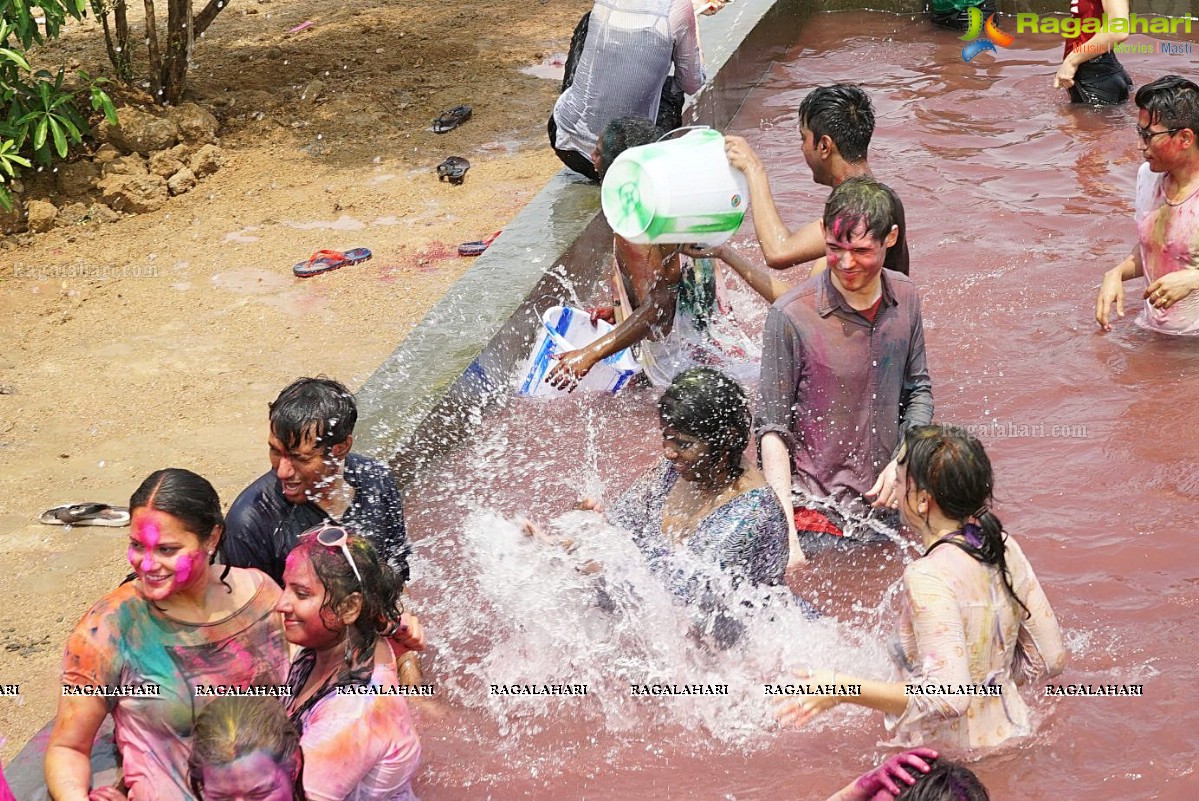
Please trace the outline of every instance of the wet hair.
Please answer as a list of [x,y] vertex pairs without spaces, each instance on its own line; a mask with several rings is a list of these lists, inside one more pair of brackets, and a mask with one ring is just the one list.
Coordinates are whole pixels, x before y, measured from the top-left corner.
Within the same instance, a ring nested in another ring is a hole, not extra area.
[[598,172],[602,176],[621,153],[630,148],[641,146],[657,141],[665,132],[649,119],[632,115],[617,118],[609,122],[604,128],[600,136],[601,161]]
[[[212,540],[214,529],[219,528],[223,533],[225,526],[219,495],[208,480],[189,470],[178,468],[167,468],[156,471],[148,476],[131,496],[129,506],[131,512],[143,507],[167,514],[179,520],[185,529],[197,537],[202,546]],[[218,554],[223,555],[224,539],[223,535],[208,564],[214,564]],[[225,581],[230,569],[227,563],[221,575],[221,579],[230,593],[232,589]]]
[[827,135],[847,162],[858,162],[865,160],[874,129],[875,119],[873,107],[870,98],[858,85],[837,84],[817,88],[808,94],[800,104],[798,112],[801,125],[812,133],[814,142]]
[[316,445],[326,449],[346,441],[352,435],[357,419],[357,409],[354,397],[342,383],[322,376],[315,378],[300,378],[282,390],[274,402],[269,405],[270,430],[290,451],[310,439]]
[[1146,110],[1149,114],[1151,123],[1159,123],[1168,129],[1191,129],[1199,138],[1199,87],[1193,82],[1177,75],[1166,75],[1139,88],[1135,95],[1135,103],[1138,108]]
[[316,538],[321,526],[304,533],[292,553],[309,559],[315,573],[325,590],[325,598],[321,608],[323,614],[327,609],[335,618],[352,593],[362,593],[362,609],[356,621],[348,630],[351,662],[356,663],[373,650],[380,634],[398,625],[402,609],[400,603],[403,581],[391,567],[381,559],[372,543],[348,527],[341,527],[348,533],[347,546],[362,579],[361,585],[341,548],[321,545]]
[[289,775],[294,771],[293,800],[306,801],[301,779],[303,762],[299,732],[289,719],[283,704],[277,698],[265,697],[228,697],[215,699],[200,712],[194,727],[192,751],[188,761],[188,782],[195,796],[203,801],[203,769],[209,766],[224,766],[257,751],[264,751],[272,762]]
[[931,765],[931,770],[927,773],[908,771],[916,780],[915,784],[904,787],[894,801],[991,801],[988,792],[976,775],[968,768],[952,761],[938,758]]
[[965,523],[972,519],[977,520],[979,546],[956,540],[943,540],[930,547],[926,555],[936,547],[947,542],[957,546],[981,563],[997,567],[1006,590],[1025,612],[1026,617],[1031,613],[1015,592],[1006,563],[1006,546],[1002,523],[989,509],[993,499],[993,473],[990,461],[980,441],[961,427],[939,425],[909,427],[905,435],[904,451],[898,463],[906,466],[908,485],[916,490],[928,492],[946,517]]
[[833,189],[826,202],[822,219],[826,230],[835,236],[850,235],[862,226],[872,238],[881,243],[896,224],[891,190],[885,185],[865,176],[856,176],[846,180]]
[[733,478],[739,477],[744,471],[741,459],[750,439],[751,415],[746,391],[738,382],[719,370],[706,367],[688,369],[677,376],[661,396],[658,402],[660,422],[664,428],[668,426],[678,431],[698,438],[707,444],[710,452],[718,460],[723,460]]

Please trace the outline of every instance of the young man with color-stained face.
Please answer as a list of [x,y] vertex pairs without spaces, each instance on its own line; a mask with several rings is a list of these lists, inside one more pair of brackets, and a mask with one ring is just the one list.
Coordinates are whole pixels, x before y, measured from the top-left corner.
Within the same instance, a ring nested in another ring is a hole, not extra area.
[[899,237],[889,188],[868,178],[855,176],[839,184],[828,198],[820,225],[826,248],[828,269],[803,281],[774,304],[768,313],[763,346],[759,438],[764,473],[780,497],[791,524],[789,571],[805,563],[805,544],[823,546],[845,536],[844,515],[879,510],[887,523],[893,525],[898,498],[895,457],[907,427],[931,423],[933,410],[931,384],[926,363],[920,300],[915,286],[905,275],[883,268]]
[[1139,239],[1123,262],[1106,272],[1096,304],[1095,320],[1104,331],[1111,331],[1109,316],[1114,303],[1118,317],[1124,317],[1124,282],[1144,276],[1148,284],[1143,291],[1144,305],[1136,321],[1143,326],[1162,333],[1199,336],[1199,136],[1199,86],[1177,75],[1168,75],[1141,87],[1134,96],[1138,111],[1137,128],[1145,161],[1137,175],[1134,219]]
[[[847,179],[858,176],[873,177],[867,156],[875,122],[874,109],[869,97],[859,86],[839,84],[815,88],[802,101],[798,111],[802,153],[816,183],[835,188]],[[764,164],[743,137],[726,136],[726,150],[730,164],[744,173],[749,189],[755,229],[767,265],[774,269],[784,269],[800,263],[816,260],[825,255],[825,244],[819,221],[813,221],[792,232],[783,222],[772,195]],[[885,267],[907,276],[909,265],[905,217],[902,201],[887,187],[896,231],[896,242],[887,249]],[[750,281],[772,303],[790,286],[776,280],[777,287],[771,291],[769,279],[763,285]],[[820,271],[819,262],[813,272]]]
[[284,389],[270,406],[269,457],[272,468],[239,494],[228,513],[225,552],[229,564],[260,569],[281,585],[286,558],[304,531],[326,522],[349,525],[366,537],[405,582],[408,575],[408,552],[402,498],[396,481],[387,465],[351,451],[357,410],[353,395],[341,383],[325,378],[300,378]]

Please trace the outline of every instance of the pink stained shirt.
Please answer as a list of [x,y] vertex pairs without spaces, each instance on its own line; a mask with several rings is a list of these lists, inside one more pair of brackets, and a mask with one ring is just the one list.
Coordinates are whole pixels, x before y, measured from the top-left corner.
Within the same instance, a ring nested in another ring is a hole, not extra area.
[[0,767],[0,801],[16,801],[15,797],[10,788],[4,776],[2,767]]
[[[1184,269],[1199,270],[1199,190],[1176,205],[1167,204],[1165,189],[1166,173],[1153,173],[1147,162],[1142,164],[1138,173],[1134,217],[1137,228],[1144,273],[1149,284],[1169,273]],[[1194,291],[1167,309],[1158,309],[1146,300],[1136,322],[1142,326],[1162,333],[1180,335],[1199,335],[1199,291]]]
[[[420,764],[421,747],[405,697],[397,695],[346,694],[334,692],[324,697],[303,714],[301,721],[301,746],[304,756],[303,785],[309,801],[417,801],[410,783]],[[369,682],[371,687],[386,689],[400,685],[394,656],[385,642],[376,652],[376,663]],[[386,652],[390,660],[380,659],[378,655]]]
[[251,571],[258,586],[254,596],[228,618],[208,624],[183,623],[170,617],[142,598],[135,582],[126,583],[109,594],[84,615],[67,641],[63,664],[63,685],[119,686],[157,684],[161,689],[158,697],[130,696],[107,699],[114,719],[115,741],[122,755],[124,776],[131,801],[191,801],[193,797],[187,781],[187,767],[195,718],[212,697],[195,695],[197,685],[220,685],[240,687],[284,684],[289,659],[280,616],[273,611],[282,590],[263,573]]

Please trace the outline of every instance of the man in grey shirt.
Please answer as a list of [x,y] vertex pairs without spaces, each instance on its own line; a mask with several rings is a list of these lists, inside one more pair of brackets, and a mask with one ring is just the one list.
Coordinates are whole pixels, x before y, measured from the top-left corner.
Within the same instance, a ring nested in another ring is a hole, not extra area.
[[691,0],[598,0],[590,14],[585,42],[571,81],[556,103],[548,127],[551,145],[567,167],[598,181],[591,159],[600,133],[611,120],[631,115],[656,120],[664,82],[674,67],[674,81],[685,94],[693,94],[704,84],[695,11]]
[[920,300],[914,284],[905,275],[883,268],[888,250],[899,237],[889,188],[868,178],[855,176],[839,185],[827,200],[821,224],[827,247],[828,270],[804,281],[780,298],[768,312],[763,348],[759,437],[764,474],[779,495],[791,526],[789,572],[807,561],[794,525],[793,492],[810,524],[800,527],[814,533],[837,534],[839,526],[814,509],[830,503],[842,511],[867,512],[865,497],[873,498],[873,507],[895,510],[901,496],[895,459],[905,428],[931,423],[933,411],[931,384],[926,363]]

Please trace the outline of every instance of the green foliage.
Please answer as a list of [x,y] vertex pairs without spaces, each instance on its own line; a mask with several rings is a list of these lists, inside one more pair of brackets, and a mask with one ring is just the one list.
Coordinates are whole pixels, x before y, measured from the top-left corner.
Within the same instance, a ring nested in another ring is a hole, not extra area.
[[31,159],[48,168],[55,159],[65,158],[73,145],[80,144],[88,123],[80,108],[81,99],[89,98],[92,111],[102,111],[109,122],[115,122],[115,111],[110,98],[102,88],[107,80],[92,77],[81,71],[77,73],[84,86],[83,90],[74,90],[64,85],[66,74],[61,66],[56,73],[31,68],[26,53],[31,46],[57,37],[68,18],[81,19],[86,9],[86,0],[42,0],[36,4],[45,22],[39,23],[31,9],[35,4],[25,0],[0,0],[0,207],[11,209],[11,199],[7,185],[19,175],[19,168],[31,168]]

